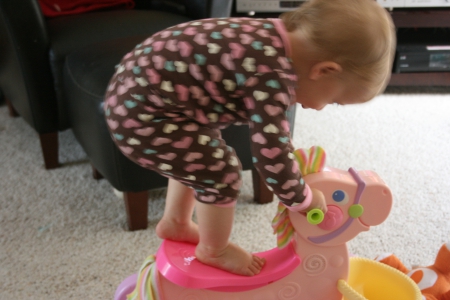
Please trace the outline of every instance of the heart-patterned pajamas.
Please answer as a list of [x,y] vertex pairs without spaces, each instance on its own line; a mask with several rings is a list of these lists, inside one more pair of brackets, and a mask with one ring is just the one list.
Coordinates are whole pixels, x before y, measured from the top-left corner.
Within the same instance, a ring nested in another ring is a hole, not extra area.
[[112,136],[122,153],[138,164],[168,177],[173,178],[195,189],[196,200],[207,203],[226,204],[236,200],[242,182],[241,175],[242,166],[234,150],[221,139],[220,130],[231,124],[249,124],[251,132],[251,144],[254,164],[268,185],[285,204],[301,203],[304,199],[304,184],[292,151],[288,122],[285,113],[295,95],[296,76],[289,58],[290,46],[280,19],[220,18],[194,21],[178,25],[162,31],[145,40],[123,58],[110,82],[105,99],[105,113]]

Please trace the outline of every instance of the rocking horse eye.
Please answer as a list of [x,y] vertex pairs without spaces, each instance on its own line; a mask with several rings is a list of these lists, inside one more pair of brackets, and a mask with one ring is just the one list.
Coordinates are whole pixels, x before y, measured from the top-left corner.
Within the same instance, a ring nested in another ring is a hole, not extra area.
[[332,195],[333,200],[339,204],[341,205],[345,205],[348,201],[348,196],[344,191],[340,190],[336,190]]

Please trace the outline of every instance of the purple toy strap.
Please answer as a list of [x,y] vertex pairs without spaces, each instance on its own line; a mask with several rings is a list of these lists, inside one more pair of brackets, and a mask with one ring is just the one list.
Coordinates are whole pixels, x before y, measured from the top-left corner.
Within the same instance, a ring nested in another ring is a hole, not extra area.
[[358,174],[356,170],[352,168],[349,168],[348,172],[350,173],[356,182],[357,184],[357,190],[354,201],[354,204],[359,204],[362,194],[366,186],[366,184],[359,174]]

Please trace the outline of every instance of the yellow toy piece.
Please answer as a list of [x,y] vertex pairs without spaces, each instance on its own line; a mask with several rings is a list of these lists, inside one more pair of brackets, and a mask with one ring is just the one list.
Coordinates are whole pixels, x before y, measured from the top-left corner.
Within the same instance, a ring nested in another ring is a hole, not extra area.
[[350,264],[348,281],[340,280],[338,283],[338,289],[344,297],[343,300],[423,300],[422,295],[416,283],[410,278],[403,273],[391,267],[373,260],[359,257],[351,257]]

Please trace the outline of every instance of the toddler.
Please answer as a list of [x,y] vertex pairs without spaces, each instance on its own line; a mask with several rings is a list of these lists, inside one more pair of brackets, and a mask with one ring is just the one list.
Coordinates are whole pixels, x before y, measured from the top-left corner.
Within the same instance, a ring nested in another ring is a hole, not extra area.
[[[234,208],[241,184],[241,164],[234,150],[221,139],[220,130],[231,124],[248,124],[251,132],[251,147],[255,166],[269,187],[290,210],[304,212],[316,207],[326,212],[324,196],[304,183],[295,160],[285,112],[289,106],[299,102],[303,107],[319,110],[328,104],[354,104],[368,101],[384,90],[390,76],[395,46],[394,27],[388,13],[373,0],[310,0],[291,12],[283,14],[280,19],[227,18],[198,20],[171,27],[148,38],[123,58],[109,84],[105,101],[105,114],[113,139],[123,153],[136,163],[169,178],[165,212],[155,230],[160,238],[196,243],[196,259],[206,264],[237,274],[251,276],[259,273],[265,262],[229,241],[234,213]],[[191,220],[195,205],[198,225]]]

